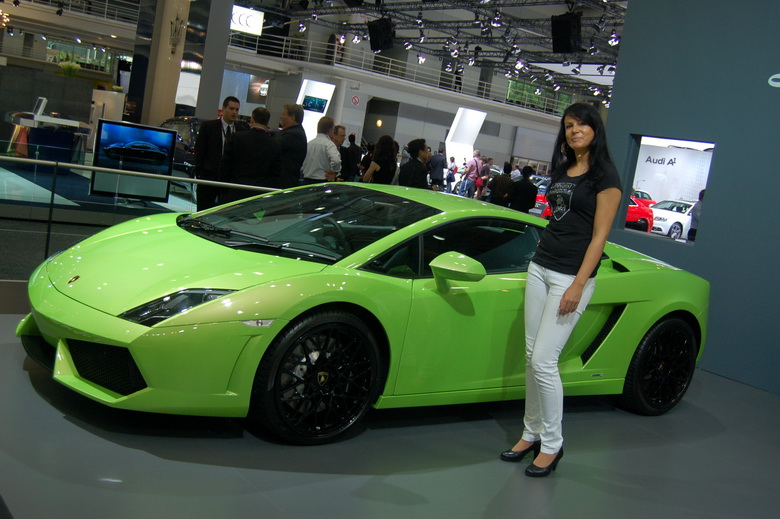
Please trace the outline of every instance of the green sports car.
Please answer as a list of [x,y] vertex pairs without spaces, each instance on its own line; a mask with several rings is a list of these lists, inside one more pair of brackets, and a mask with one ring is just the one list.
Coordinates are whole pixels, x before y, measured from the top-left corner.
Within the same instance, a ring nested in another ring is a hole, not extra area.
[[[28,289],[33,310],[16,329],[28,354],[52,370],[55,380],[89,398],[115,408],[187,415],[245,417],[284,442],[313,445],[338,439],[360,421],[368,409],[482,402],[524,398],[524,291],[526,271],[546,222],[516,211],[434,191],[389,186],[331,183],[279,191],[193,214],[163,214],[135,219],[109,228],[48,259],[32,275]],[[701,278],[620,246],[608,244],[598,273],[596,293],[560,357],[560,370],[567,395],[616,394],[623,407],[644,414],[661,414],[678,404],[688,387],[706,335],[709,284]]]

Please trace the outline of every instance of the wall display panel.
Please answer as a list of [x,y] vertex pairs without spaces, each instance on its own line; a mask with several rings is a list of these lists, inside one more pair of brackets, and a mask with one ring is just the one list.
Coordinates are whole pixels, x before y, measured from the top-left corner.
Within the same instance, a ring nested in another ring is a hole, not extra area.
[[714,147],[714,143],[640,136],[634,136],[639,145],[631,188],[632,201],[628,212],[646,207],[652,210],[652,233],[664,236],[679,242],[693,242],[699,225]]
[[[121,121],[111,121],[100,119],[98,124],[94,147],[93,166],[166,175],[171,176],[177,132],[173,130]],[[133,199],[168,202],[169,182],[160,180],[95,171],[92,176],[91,187],[91,194],[107,196],[115,196]]]

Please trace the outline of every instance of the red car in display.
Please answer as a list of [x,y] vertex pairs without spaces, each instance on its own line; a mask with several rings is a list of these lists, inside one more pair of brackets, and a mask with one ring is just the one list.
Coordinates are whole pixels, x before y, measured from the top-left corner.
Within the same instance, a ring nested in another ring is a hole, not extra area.
[[637,202],[644,206],[649,207],[657,203],[651,196],[650,194],[645,191],[638,190],[634,190],[632,197],[636,199]]
[[[629,200],[625,226],[627,228],[638,230],[645,232],[651,232],[654,219],[652,209],[642,204],[632,195]],[[550,220],[552,216],[552,212],[546,198],[546,195],[537,195],[537,208],[541,202],[545,207],[541,217]],[[545,197],[541,201],[539,197]]]

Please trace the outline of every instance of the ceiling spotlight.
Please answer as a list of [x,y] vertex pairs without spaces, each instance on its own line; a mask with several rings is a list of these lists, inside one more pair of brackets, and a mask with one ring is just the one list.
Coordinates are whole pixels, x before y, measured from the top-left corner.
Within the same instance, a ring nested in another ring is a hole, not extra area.
[[457,68],[456,69],[456,73],[461,74],[463,74],[464,70],[464,68],[462,64],[458,64]]
[[451,62],[448,62],[446,66],[445,67],[445,71],[450,72],[454,71],[453,70],[453,67]]
[[481,22],[478,14],[476,12],[475,14],[475,18],[472,24],[476,26],[481,24]]
[[474,56],[473,56],[469,58],[468,62],[468,66],[474,66],[476,62],[476,60]]
[[562,63],[562,66],[565,67],[569,67],[571,65],[571,61],[569,59],[565,59]]
[[342,33],[339,38],[339,42],[340,44],[344,44],[346,40],[346,34]]
[[425,40],[425,35],[422,29],[420,29],[419,43],[423,43]]
[[299,25],[298,29],[300,33],[301,33],[305,32],[307,28],[305,24],[301,21],[300,23],[299,21]]
[[20,4],[21,3],[20,0],[13,0],[13,2],[12,2],[15,7],[18,7]]
[[413,46],[412,43],[407,40],[408,41],[405,41],[403,45],[406,50],[411,50]]
[[611,46],[615,46],[619,44],[620,42],[620,37],[617,35],[616,30],[613,30],[611,35],[607,43]]
[[422,11],[419,11],[416,20],[417,24],[422,26],[424,22],[423,18],[422,17]]
[[47,41],[47,38],[45,34],[43,34],[40,36],[42,40]]
[[460,48],[459,47],[455,47],[451,49],[450,54],[453,58],[457,58],[460,52]]
[[481,29],[481,31],[482,35],[488,37],[492,35],[492,28],[490,24],[486,23],[483,22]]
[[6,31],[9,36],[13,36],[14,34],[14,30],[12,26],[8,26],[6,29]]
[[540,87],[537,87],[535,90],[535,95],[541,95],[542,91]]
[[318,14],[314,10],[311,14],[311,18],[316,21],[318,18]]
[[78,43],[82,43],[82,41],[79,37],[75,37],[74,40]]
[[601,75],[603,75],[605,70],[606,65],[604,63],[596,68],[596,71]]
[[561,87],[559,86],[561,85],[555,84],[554,83],[553,90],[557,92],[558,91],[559,91]]
[[56,11],[56,15],[58,16],[62,16],[63,15],[64,9],[61,7],[59,7]]
[[596,55],[598,52],[598,50],[593,40],[594,39],[591,39],[588,51],[590,55]]
[[579,64],[573,69],[572,70],[572,74],[577,75],[579,75],[581,72],[581,64]]
[[607,68],[607,72],[611,73],[615,73],[616,71],[616,67],[613,63],[613,65],[611,65]]
[[425,56],[421,54],[418,54],[417,56],[418,64],[423,64],[426,60]]
[[522,70],[526,65],[526,64],[523,59],[518,59],[514,66],[516,70]]
[[510,70],[506,70],[508,71],[504,74],[506,78],[511,79],[513,76],[512,72]]
[[492,27],[501,27],[502,25],[501,15],[500,11],[497,10],[494,17],[491,22]]
[[609,99],[604,99],[602,102],[602,104],[604,104],[606,108],[609,108],[611,103],[611,100]]
[[362,40],[364,41],[368,41],[370,38],[370,36],[368,32],[364,32],[362,36]]
[[361,36],[357,34],[354,34],[352,41],[355,44],[357,44],[361,42]]

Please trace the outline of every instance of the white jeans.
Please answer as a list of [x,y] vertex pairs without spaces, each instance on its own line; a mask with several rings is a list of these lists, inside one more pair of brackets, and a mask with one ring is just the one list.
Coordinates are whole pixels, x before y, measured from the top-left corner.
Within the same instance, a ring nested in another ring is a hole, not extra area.
[[579,318],[591,299],[595,288],[595,278],[587,280],[577,311],[559,317],[558,312],[560,300],[576,276],[558,273],[531,262],[528,269],[525,306],[526,359],[526,394],[523,439],[530,442],[542,440],[541,451],[548,454],[556,454],[562,446],[563,389],[558,368],[559,356]]

